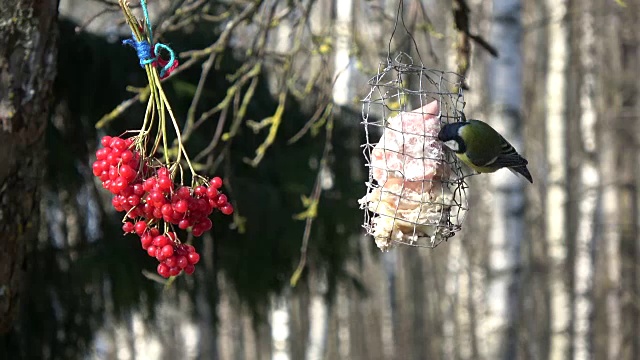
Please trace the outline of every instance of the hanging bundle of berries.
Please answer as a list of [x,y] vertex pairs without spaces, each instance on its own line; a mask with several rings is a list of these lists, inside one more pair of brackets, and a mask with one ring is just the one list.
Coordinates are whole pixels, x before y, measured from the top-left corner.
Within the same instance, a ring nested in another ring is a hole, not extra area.
[[[132,233],[139,236],[142,248],[159,261],[157,273],[165,278],[179,275],[182,271],[192,275],[200,257],[193,246],[181,243],[176,230],[184,230],[197,237],[210,230],[213,224],[209,217],[215,209],[226,215],[233,214],[233,207],[221,190],[223,183],[220,177],[208,179],[196,173],[183,146],[179,127],[159,80],[168,76],[178,66],[174,53],[168,46],[158,43],[153,47],[152,31],[149,21],[145,1],[140,0],[145,19],[142,23],[138,21],[124,1],[119,1],[134,36],[123,43],[133,46],[137,51],[141,66],[145,68],[149,82],[149,98],[142,128],[126,138],[105,136],[101,140],[102,147],[96,151],[96,160],[92,166],[94,175],[99,178],[104,188],[113,194],[112,205],[116,211],[125,213],[122,228],[125,233]],[[177,136],[177,155],[171,159],[168,145],[166,124],[170,120]],[[190,171],[191,185],[183,185],[185,178],[181,164],[184,160]],[[169,53],[169,61],[160,57],[161,48]],[[157,156],[162,145],[162,158]]]

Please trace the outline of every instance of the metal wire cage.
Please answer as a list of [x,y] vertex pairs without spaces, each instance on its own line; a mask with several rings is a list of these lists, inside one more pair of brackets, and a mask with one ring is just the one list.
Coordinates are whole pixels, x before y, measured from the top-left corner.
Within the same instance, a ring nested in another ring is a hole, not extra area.
[[449,151],[445,151],[442,144],[437,138],[438,133],[445,124],[462,120],[465,103],[462,90],[463,77],[455,73],[430,69],[413,64],[409,55],[400,54],[393,60],[380,64],[377,75],[369,81],[370,91],[363,101],[362,116],[366,139],[362,146],[369,173],[366,195],[360,200],[360,206],[364,211],[364,229],[373,236],[379,248],[384,251],[397,244],[432,248],[451,237],[461,229],[468,207],[465,178],[457,157]]

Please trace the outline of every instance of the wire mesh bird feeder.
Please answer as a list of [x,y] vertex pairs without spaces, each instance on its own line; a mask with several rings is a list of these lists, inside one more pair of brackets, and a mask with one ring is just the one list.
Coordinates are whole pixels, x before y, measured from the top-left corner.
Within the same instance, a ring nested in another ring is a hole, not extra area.
[[468,207],[465,178],[455,155],[443,149],[443,144],[436,138],[443,125],[461,120],[465,103],[462,91],[463,76],[453,73],[430,69],[413,64],[407,54],[400,54],[393,60],[380,64],[377,75],[369,81],[370,91],[363,101],[362,114],[366,137],[366,143],[362,145],[369,172],[366,195],[359,201],[364,213],[364,228],[375,240],[378,247],[385,251],[398,244],[432,248],[451,237],[460,230]]

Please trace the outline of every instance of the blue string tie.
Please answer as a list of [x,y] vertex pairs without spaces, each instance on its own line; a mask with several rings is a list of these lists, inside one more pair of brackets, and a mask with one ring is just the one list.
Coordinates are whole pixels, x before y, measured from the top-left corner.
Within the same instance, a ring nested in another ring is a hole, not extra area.
[[[140,61],[139,62],[141,67],[151,64],[153,66],[158,67],[158,65],[163,66],[160,70],[160,78],[163,79],[169,76],[172,71],[178,66],[175,53],[170,47],[162,43],[158,43],[154,46],[153,53],[152,52],[150,44],[146,40],[138,41],[133,37],[123,40],[123,45],[128,45],[134,48]],[[165,60],[160,57],[161,48],[168,52],[169,56],[169,60]]]
[[134,37],[127,39],[123,40],[123,45],[128,45],[134,48],[140,61],[140,66],[145,68],[145,65],[153,63],[155,61],[155,57],[152,56],[151,46],[146,40],[138,41]]
[[[134,33],[131,38],[123,40],[123,44],[131,46],[135,49],[140,62],[141,68],[149,64],[155,67],[162,66],[159,74],[161,79],[163,79],[169,76],[171,72],[177,68],[178,64],[174,51],[167,45],[160,43],[155,44],[152,52],[150,42],[152,42],[153,36],[152,28],[145,0],[140,0],[148,35],[149,41],[143,40],[137,41]],[[169,53],[169,60],[165,60],[160,57],[160,50],[163,49]]]

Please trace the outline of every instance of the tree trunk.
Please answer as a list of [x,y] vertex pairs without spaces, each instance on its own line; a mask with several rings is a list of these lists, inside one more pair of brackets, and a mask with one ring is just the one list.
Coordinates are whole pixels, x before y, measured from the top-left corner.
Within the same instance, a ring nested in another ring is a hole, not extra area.
[[640,161],[636,151],[629,151],[625,143],[634,144],[634,149],[638,149],[640,123],[639,119],[640,109],[639,105],[640,95],[640,87],[637,81],[637,76],[640,72],[640,64],[637,60],[640,56],[640,24],[636,21],[640,13],[640,6],[637,1],[627,3],[628,8],[618,10],[622,12],[621,41],[620,47],[622,67],[621,76],[623,98],[622,102],[623,112],[618,119],[621,124],[621,134],[624,138],[618,141],[618,145],[620,156],[622,186],[619,193],[621,217],[620,222],[623,226],[620,239],[621,269],[621,313],[622,322],[620,330],[621,338],[619,359],[640,359],[640,339],[638,335],[640,323],[640,283],[638,279],[640,266],[640,238],[637,230],[640,226],[639,211],[640,192],[638,191],[640,171]]
[[48,117],[52,86],[56,70],[57,29],[56,24],[58,0],[4,0],[0,9],[0,164],[0,270],[0,333],[5,333],[11,328],[18,313],[22,279],[24,274],[24,255],[26,244],[35,242],[37,236],[39,201],[39,185],[42,173],[44,131]]
[[549,248],[550,266],[551,320],[550,359],[559,360],[567,358],[569,341],[568,331],[569,327],[570,299],[566,275],[567,240],[566,233],[567,222],[566,217],[567,185],[567,142],[566,119],[567,115],[566,102],[567,67],[569,55],[567,21],[564,19],[567,13],[567,1],[546,0],[550,20],[548,28],[548,59],[546,83],[547,89],[546,102],[547,106],[546,127],[546,140],[548,172],[548,186],[546,198],[546,235]]
[[[580,116],[580,133],[582,152],[580,161],[579,182],[580,195],[578,207],[577,228],[575,243],[574,288],[575,301],[574,310],[574,343],[574,359],[591,359],[592,349],[591,335],[594,294],[593,288],[594,268],[594,261],[592,254],[595,242],[594,236],[596,228],[595,221],[598,198],[600,179],[596,162],[597,155],[596,138],[596,130],[597,114],[596,110],[595,63],[595,45],[594,18],[591,6],[591,1],[586,1],[581,4],[581,12],[579,24],[577,29],[580,33],[578,51],[578,57],[582,71],[581,75],[582,79],[579,92]],[[610,163],[604,162],[606,167],[615,166],[614,162]],[[608,202],[605,189],[605,205]],[[604,168],[604,173],[611,170]]]
[[[504,169],[491,175],[495,191],[495,199],[490,240],[488,299],[488,313],[485,321],[489,334],[487,359],[515,359],[517,354],[517,312],[519,300],[519,288],[520,246],[525,233],[524,222],[524,214],[525,202],[523,180]],[[521,90],[522,82],[522,59],[520,49],[522,32],[521,19],[521,4],[519,0],[497,0],[493,2],[494,23],[491,33],[492,44],[496,45],[500,56],[490,63],[488,90],[491,97],[492,113],[490,123],[509,140],[518,151],[522,149],[520,109],[522,102]]]
[[619,193],[622,173],[619,161],[618,144],[623,147],[623,151],[628,152],[627,147],[619,143],[625,138],[619,127],[620,122],[618,118],[622,115],[622,93],[619,85],[622,79],[621,57],[619,37],[623,28],[620,23],[619,13],[615,7],[605,16],[601,26],[593,26],[594,17],[600,11],[599,7],[594,6],[584,14],[591,14],[591,33],[603,28],[602,34],[607,38],[617,40],[607,42],[602,52],[601,63],[607,64],[608,71],[593,73],[605,73],[600,88],[607,89],[610,95],[603,97],[606,101],[600,109],[603,116],[609,117],[608,122],[602,129],[602,147],[600,151],[600,159],[603,178],[608,180],[603,181],[602,195],[603,229],[602,244],[596,253],[603,254],[604,259],[603,266],[606,281],[603,289],[605,293],[604,309],[606,321],[606,355],[608,359],[621,359],[619,351],[622,343],[620,305],[620,273],[621,265],[620,242],[623,214],[620,202]]

